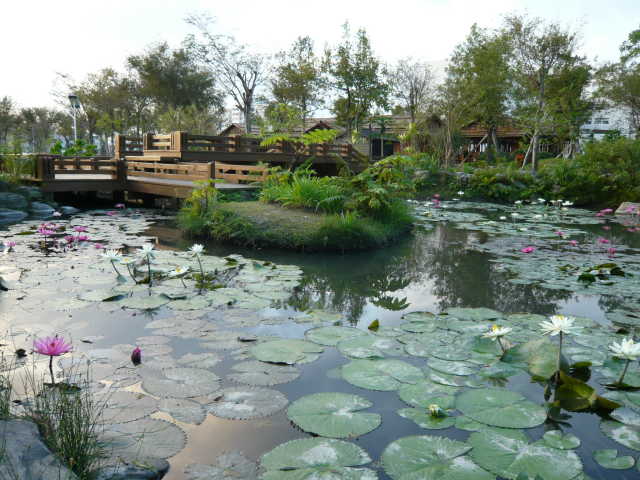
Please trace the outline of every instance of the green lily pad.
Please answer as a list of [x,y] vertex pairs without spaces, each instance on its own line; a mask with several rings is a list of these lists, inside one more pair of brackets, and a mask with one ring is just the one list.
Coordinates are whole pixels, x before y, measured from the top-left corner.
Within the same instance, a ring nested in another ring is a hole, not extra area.
[[207,297],[203,296],[194,296],[190,298],[180,299],[171,301],[168,306],[173,310],[187,311],[190,310],[200,310],[205,309],[210,306],[211,302]]
[[426,379],[414,384],[405,384],[400,387],[398,391],[399,397],[408,404],[414,406],[426,407],[433,402],[431,400],[435,397],[448,397],[453,395],[459,391],[459,388],[439,384]]
[[472,375],[477,370],[473,366],[468,363],[459,361],[449,361],[443,360],[436,358],[431,358],[428,362],[428,366],[434,370],[444,373],[459,376],[465,376]]
[[449,308],[446,313],[450,316],[458,318],[462,320],[477,321],[495,320],[503,317],[503,314],[497,311],[488,308],[481,307],[477,308]]
[[401,352],[401,347],[399,343],[392,338],[381,337],[374,335],[365,335],[341,341],[337,346],[338,350],[345,355],[354,358],[366,359],[367,358],[383,358],[387,355],[399,355]]
[[414,408],[405,408],[397,410],[397,414],[412,421],[422,428],[427,429],[444,429],[453,426],[456,422],[456,418],[451,416],[444,415],[434,416],[427,410],[423,408],[422,409]]
[[640,427],[625,424],[617,421],[609,420],[603,420],[600,424],[600,428],[604,434],[622,445],[637,451],[640,451]]
[[146,376],[143,381],[142,388],[150,394],[158,397],[187,398],[195,397],[208,394],[217,390],[220,385],[220,378],[212,372],[203,369],[182,367],[183,368],[168,368],[159,373]]
[[160,410],[169,414],[176,420],[180,422],[198,425],[202,423],[206,418],[206,414],[203,407],[200,403],[186,399],[165,398],[160,401],[158,406]]
[[269,386],[279,384],[287,383],[294,380],[300,376],[300,371],[296,368],[291,366],[271,364],[258,361],[245,361],[237,364],[232,367],[233,370],[240,373],[234,373],[227,375],[227,378],[236,382],[259,386]]
[[580,446],[580,439],[574,435],[570,433],[564,434],[559,430],[552,430],[545,433],[542,440],[544,444],[554,448],[566,450],[569,449],[574,449]]
[[635,463],[635,459],[630,456],[622,456],[618,457],[618,451],[614,449],[593,450],[593,456],[597,463],[604,468],[620,470],[632,468]]
[[398,439],[388,445],[382,453],[381,462],[386,473],[394,480],[495,480],[495,477],[475,464],[466,454],[471,450],[471,446],[465,443],[447,438],[436,436],[410,436]]
[[340,440],[324,438],[304,438],[290,441],[282,444],[260,457],[260,465],[266,471],[261,478],[265,480],[297,480],[329,478],[337,480],[376,480],[377,476],[374,471],[364,468],[355,468],[371,462],[369,455],[360,447],[352,443]]
[[126,308],[133,309],[150,310],[158,308],[169,303],[169,299],[167,297],[158,295],[153,295],[149,296],[143,296],[131,297],[124,299],[121,303],[122,306]]
[[367,335],[364,331],[352,327],[332,326],[328,326],[324,327],[320,327],[309,330],[305,333],[306,340],[325,346],[335,346],[340,342],[349,338]]
[[530,428],[544,423],[547,417],[546,411],[543,407],[528,400],[519,393],[501,389],[476,389],[464,392],[457,398],[456,408],[469,417],[475,420],[489,425],[507,428]]
[[472,433],[469,438],[469,443],[473,448],[470,455],[477,464],[496,475],[509,479],[515,479],[524,474],[531,478],[538,476],[547,480],[563,480],[572,479],[580,474],[582,470],[582,463],[574,451],[553,448],[540,443],[529,444],[526,440],[504,436],[494,432],[483,431]]
[[115,291],[111,289],[103,289],[101,290],[94,290],[84,291],[79,294],[78,297],[81,300],[93,302],[101,302],[116,301],[124,298],[123,293]]
[[207,406],[209,413],[219,417],[233,419],[240,419],[244,420],[269,416],[281,410],[287,405],[288,401],[286,397],[280,392],[276,390],[264,388],[240,387],[231,387],[220,390],[209,396],[210,402]]
[[290,364],[311,362],[318,358],[317,354],[323,352],[324,348],[314,343],[302,340],[290,339],[283,339],[266,342],[253,346],[250,350],[251,354],[257,359],[264,362]]
[[381,421],[380,415],[373,413],[364,413],[359,411],[373,406],[371,402],[359,396],[341,393],[325,392],[305,396],[292,403],[287,412],[289,419],[305,431],[326,437],[339,438],[356,437],[372,431],[380,425]]
[[389,391],[398,389],[402,384],[407,383],[414,384],[425,378],[420,369],[400,360],[386,359],[376,359],[374,360],[355,360],[342,367],[342,375],[345,380],[354,385],[363,388],[373,390]]
[[213,465],[203,464],[190,464],[183,470],[186,476],[186,480],[231,480],[254,479],[257,475],[257,466],[255,462],[251,461],[239,452],[228,452],[222,454],[218,457]]

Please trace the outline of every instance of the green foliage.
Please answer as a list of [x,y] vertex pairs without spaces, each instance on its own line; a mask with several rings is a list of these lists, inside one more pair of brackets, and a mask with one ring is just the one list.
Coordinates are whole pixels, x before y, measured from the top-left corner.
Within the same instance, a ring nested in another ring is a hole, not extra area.
[[346,194],[345,187],[331,177],[316,177],[305,175],[293,175],[288,183],[278,182],[264,186],[260,196],[261,200],[267,202],[276,202],[286,207],[306,208],[327,213],[337,213],[343,211]]
[[15,184],[20,183],[26,176],[30,176],[34,174],[35,163],[33,155],[23,155],[18,147],[13,148],[0,145],[0,180]]
[[212,180],[196,182],[197,186],[192,192],[189,198],[187,198],[183,207],[178,214],[178,222],[181,227],[193,234],[197,235],[205,233],[207,227],[211,216],[213,215],[214,208],[219,200],[219,193]]
[[59,139],[51,146],[50,151],[51,154],[70,156],[94,156],[97,152],[97,146],[93,144],[88,143],[82,139],[79,139],[65,147]]

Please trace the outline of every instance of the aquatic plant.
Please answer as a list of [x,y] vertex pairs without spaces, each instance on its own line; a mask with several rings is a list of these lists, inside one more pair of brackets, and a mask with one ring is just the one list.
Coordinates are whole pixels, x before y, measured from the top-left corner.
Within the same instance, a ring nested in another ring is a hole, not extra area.
[[101,256],[109,261],[117,275],[119,277],[121,276],[120,272],[116,269],[115,263],[120,261],[122,257],[120,253],[116,250],[114,249],[110,249],[105,251],[100,254]]
[[52,385],[55,384],[55,380],[53,372],[53,358],[64,354],[70,352],[72,348],[71,344],[66,343],[64,339],[56,335],[53,337],[46,337],[34,340],[33,349],[36,353],[50,357],[49,362],[49,369],[51,377],[51,381]]
[[637,360],[640,356],[640,343],[634,342],[632,338],[626,338],[619,342],[615,342],[609,346],[609,350],[613,353],[613,356],[627,361],[616,383],[621,386],[628,369],[630,362]]
[[574,333],[574,319],[563,315],[552,315],[548,321],[544,321],[539,324],[544,335],[554,336],[559,335],[559,347],[557,361],[557,378],[559,378],[562,352],[563,339],[563,335],[566,335]]
[[199,265],[201,278],[200,279],[200,284],[199,293],[201,293],[205,280],[205,275],[203,266],[200,257],[204,250],[204,246],[200,244],[194,244],[189,250],[193,256],[197,259]]
[[146,260],[148,273],[148,287],[151,288],[152,284],[152,278],[151,265],[153,258],[155,258],[154,246],[150,244],[143,244],[141,248],[138,250],[138,254]]
[[4,243],[3,241],[4,253],[7,254],[13,252],[15,245],[16,247],[16,242],[14,241],[5,241]]
[[502,342],[502,338],[511,332],[513,328],[505,327],[501,327],[494,324],[487,332],[482,335],[483,338],[488,338],[492,340],[497,342],[500,346],[503,353],[507,352],[504,345]]
[[527,254],[532,253],[537,249],[533,246],[529,246],[525,247],[520,250],[521,252]]
[[131,360],[134,366],[140,365],[142,357],[142,352],[141,350],[137,345],[132,352],[131,355]]

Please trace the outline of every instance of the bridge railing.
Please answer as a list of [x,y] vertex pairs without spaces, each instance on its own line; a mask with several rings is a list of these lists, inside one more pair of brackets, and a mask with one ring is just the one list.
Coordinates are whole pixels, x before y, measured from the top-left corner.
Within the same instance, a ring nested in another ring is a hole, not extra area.
[[106,156],[81,157],[46,154],[39,154],[35,156],[35,166],[33,178],[35,180],[46,182],[56,180],[57,175],[70,175],[95,176],[95,178],[106,178],[118,180],[124,180],[122,165],[119,160]]
[[238,165],[216,162],[215,165],[215,179],[223,180],[227,182],[236,184],[245,182],[252,183],[258,182],[261,183],[266,180],[268,173],[268,167],[264,165]]
[[203,163],[167,163],[151,162],[135,161],[133,162],[126,162],[126,173],[128,177],[140,177],[140,179],[154,179],[169,180],[192,181],[205,180],[214,178],[213,162]]

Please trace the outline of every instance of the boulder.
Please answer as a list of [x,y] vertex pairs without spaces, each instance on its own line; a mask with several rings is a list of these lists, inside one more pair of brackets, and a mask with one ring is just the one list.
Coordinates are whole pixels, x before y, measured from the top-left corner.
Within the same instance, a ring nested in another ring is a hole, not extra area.
[[640,215],[640,203],[623,202],[615,212],[615,215],[631,215],[633,214]]
[[15,210],[26,210],[28,206],[28,199],[21,195],[16,193],[6,192],[0,192],[0,208],[10,209]]
[[160,480],[168,472],[170,465],[166,460],[157,458],[150,458],[143,460],[137,460],[135,464],[131,463],[123,463],[116,465],[107,467],[100,469],[95,477],[95,480]]
[[43,442],[34,423],[23,420],[0,421],[0,434],[3,440],[3,458],[0,464],[0,478],[28,480],[77,480],[78,477],[65,466],[52,453]]
[[60,212],[65,215],[72,215],[78,213],[79,213],[80,210],[74,207],[70,206],[62,206],[58,208]]
[[52,215],[55,211],[50,205],[40,202],[32,202],[30,207],[30,211],[33,215],[41,217],[47,217]]
[[39,188],[30,186],[20,186],[15,189],[15,193],[19,194],[31,201],[36,200],[41,200],[43,197],[43,195]]
[[7,209],[0,208],[0,224],[5,223],[13,223],[18,222],[22,220],[27,217],[27,213],[19,210],[15,210]]

